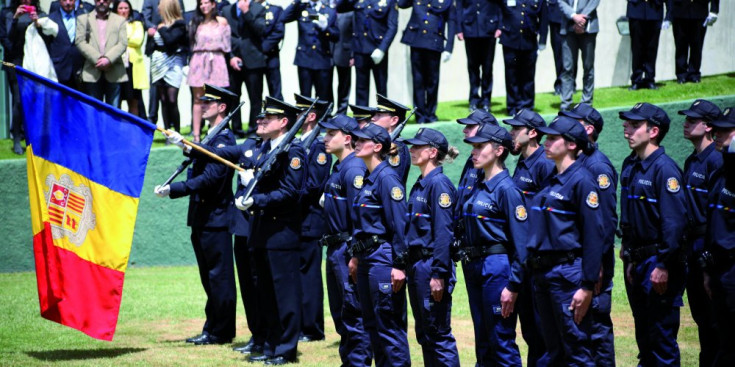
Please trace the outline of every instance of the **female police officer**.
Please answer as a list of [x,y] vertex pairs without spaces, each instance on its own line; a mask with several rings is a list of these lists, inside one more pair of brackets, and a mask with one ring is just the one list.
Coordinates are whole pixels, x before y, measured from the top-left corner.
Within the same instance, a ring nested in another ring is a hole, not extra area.
[[367,167],[369,174],[364,180],[362,189],[357,196],[353,205],[352,218],[354,229],[351,249],[353,256],[349,265],[350,275],[356,282],[365,328],[369,333],[376,366],[410,366],[410,358],[407,339],[407,332],[405,282],[405,259],[406,245],[404,239],[406,216],[405,190],[398,175],[385,160],[389,154],[391,142],[388,132],[383,128],[375,124],[369,124],[354,133],[359,139],[356,144],[356,156],[362,159]]
[[504,164],[512,145],[511,135],[504,129],[494,124],[481,124],[474,136],[466,138],[465,142],[472,144],[472,161],[475,168],[483,170],[484,178],[476,183],[475,189],[464,204],[463,215],[466,242],[463,248],[466,257],[463,266],[467,290],[475,332],[477,366],[498,365],[516,366],[521,365],[520,354],[515,339],[517,315],[514,311],[514,305],[523,280],[522,264],[525,258],[527,231],[527,213],[522,192],[513,182]]
[[592,293],[599,276],[603,248],[602,225],[596,181],[576,158],[579,152],[590,147],[585,129],[577,120],[561,116],[556,118],[549,127],[538,127],[547,137],[544,146],[547,157],[555,161],[556,173],[551,179],[549,185],[533,198],[529,220],[535,224],[529,228],[528,255],[527,264],[531,267],[534,284],[534,298],[539,311],[542,333],[552,365],[577,365],[594,366],[589,344],[591,328],[591,317],[585,317],[592,300]]
[[416,322],[416,336],[422,348],[425,366],[459,366],[459,359],[455,339],[451,332],[451,293],[455,282],[454,265],[450,258],[449,248],[453,237],[453,215],[456,202],[456,190],[450,180],[444,175],[441,165],[447,157],[454,159],[458,154],[457,148],[449,146],[446,138],[437,129],[421,128],[414,138],[405,140],[405,144],[410,144],[411,163],[420,169],[421,175],[412,188],[409,200],[408,224],[405,237],[408,250],[408,286],[409,298]]

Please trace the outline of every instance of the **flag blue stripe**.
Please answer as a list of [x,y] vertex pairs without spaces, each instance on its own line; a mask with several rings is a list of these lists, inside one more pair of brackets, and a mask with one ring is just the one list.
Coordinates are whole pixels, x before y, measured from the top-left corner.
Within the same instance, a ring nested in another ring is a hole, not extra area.
[[24,117],[27,143],[32,146],[35,155],[67,168],[113,190],[132,197],[138,198],[142,189],[146,166],[152,142],[155,126],[137,117],[16,66],[16,71]]

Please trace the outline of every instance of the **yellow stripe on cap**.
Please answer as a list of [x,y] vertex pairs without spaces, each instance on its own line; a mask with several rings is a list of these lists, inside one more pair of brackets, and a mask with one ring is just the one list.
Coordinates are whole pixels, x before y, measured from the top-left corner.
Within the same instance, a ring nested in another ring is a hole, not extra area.
[[210,94],[205,94],[204,97],[213,99],[214,100],[220,100],[221,98],[221,97],[216,95]]
[[285,110],[268,107],[268,108],[265,109],[265,113],[268,114],[284,114],[285,112]]
[[296,107],[307,108],[311,106],[310,104],[301,104],[298,103],[297,102]]
[[392,112],[396,112],[396,109],[391,107],[389,107],[382,105],[381,105],[376,106],[380,109],[386,110]]

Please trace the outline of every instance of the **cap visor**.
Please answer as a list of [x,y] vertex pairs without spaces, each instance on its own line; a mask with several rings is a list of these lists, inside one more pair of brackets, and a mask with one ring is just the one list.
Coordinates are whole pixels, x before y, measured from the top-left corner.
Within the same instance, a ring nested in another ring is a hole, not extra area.
[[482,143],[487,142],[492,140],[489,138],[477,136],[472,136],[474,137],[471,137],[464,139],[464,142],[469,144]]
[[714,120],[716,121],[709,122],[708,125],[716,128],[729,129],[735,128],[735,121],[721,120]]
[[457,122],[457,123],[465,125],[477,125],[480,123],[476,121],[468,118],[461,118],[456,120]]
[[328,129],[341,130],[342,128],[328,121],[322,121],[324,122],[319,122],[319,125],[326,129]]
[[515,119],[506,119],[502,121],[506,124],[514,126],[529,126],[526,123]]
[[620,118],[625,120],[642,121],[648,120],[647,118],[640,115],[636,114],[631,111],[620,111],[619,114]]
[[536,127],[536,130],[548,135],[562,135],[562,133],[558,131],[547,126],[539,126],[541,127]]
[[364,132],[360,130],[355,130],[357,131],[353,131],[353,134],[359,138],[367,139],[371,140],[375,138],[371,136]]
[[205,95],[205,96],[200,97],[199,100],[204,101],[216,101],[220,99],[216,99]]
[[429,145],[429,142],[427,142],[423,140],[415,138],[411,138],[407,139],[402,140],[405,144],[421,146],[419,145]]
[[692,110],[681,110],[677,112],[679,113],[677,114],[688,116],[686,117],[699,118],[703,118],[704,116]]
[[575,119],[584,119],[585,117],[579,114],[572,111],[560,111],[559,114],[559,116],[564,116]]

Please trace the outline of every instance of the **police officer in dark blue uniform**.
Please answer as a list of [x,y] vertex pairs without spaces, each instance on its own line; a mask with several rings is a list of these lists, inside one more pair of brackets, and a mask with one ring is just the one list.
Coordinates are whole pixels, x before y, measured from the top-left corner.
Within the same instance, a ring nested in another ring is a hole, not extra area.
[[521,109],[534,110],[535,88],[534,82],[537,56],[541,44],[545,46],[547,34],[546,30],[548,22],[546,8],[546,2],[542,0],[505,0],[502,17],[500,42],[503,46],[503,50],[505,65],[505,74],[507,109],[509,115],[514,115]]
[[[327,225],[324,210],[319,204],[319,200],[323,192],[332,162],[331,156],[326,153],[323,138],[319,135],[306,149],[305,167],[306,171],[306,179],[301,198],[301,205],[303,213],[303,221],[301,229],[301,261],[300,266],[303,296],[302,301],[302,313],[300,341],[305,342],[321,340],[325,339],[324,332],[323,287],[321,271],[322,250],[318,240],[327,232]],[[308,139],[311,134],[317,133],[315,129],[317,124],[327,112],[328,102],[319,100],[314,108],[306,118],[302,128],[301,141]],[[295,93],[296,107],[304,113],[315,100]]]
[[[537,113],[523,108],[511,118],[502,121],[507,124],[512,126],[510,132],[512,140],[511,154],[520,156],[512,177],[514,182],[522,192],[527,203],[530,203],[535,195],[547,186],[553,173],[554,165],[553,161],[547,159],[539,143],[544,134],[538,129],[546,126],[544,119]],[[521,325],[522,335],[529,348],[527,359],[527,366],[546,366],[548,361],[542,336],[537,326],[539,322],[538,312],[534,304],[532,283],[528,281],[522,284],[523,288],[516,303],[516,307]],[[530,278],[530,273],[526,272],[526,278]]]
[[[206,320],[201,334],[185,341],[198,345],[230,343],[235,335],[236,291],[234,273],[232,236],[229,231],[231,217],[235,214],[233,204],[232,184],[233,171],[220,163],[200,158],[193,158],[193,162],[187,173],[187,180],[175,182],[169,185],[157,186],[153,192],[160,197],[168,196],[172,199],[189,196],[189,206],[187,223],[192,229],[191,239],[199,270],[201,282],[207,295],[207,302],[205,308]],[[227,104],[232,104],[237,100],[237,96],[222,88],[205,85],[205,94],[200,98],[203,104],[203,118],[215,127],[226,116]],[[212,147],[222,147],[235,145],[235,137],[231,130],[225,128],[205,144]]]
[[604,125],[604,121],[599,112],[588,104],[580,103],[571,110],[559,112],[559,116],[566,116],[579,121],[585,129],[592,146],[589,153],[581,153],[577,159],[590,173],[597,183],[602,220],[604,221],[602,269],[600,273],[600,278],[596,285],[591,306],[592,325],[591,348],[596,366],[615,366],[615,356],[613,326],[611,316],[612,294],[615,258],[614,244],[617,225],[617,199],[616,195],[618,175],[613,165],[606,155],[600,151],[596,143]]
[[327,102],[333,102],[332,83],[332,71],[334,64],[332,56],[331,44],[339,39],[339,31],[336,25],[336,10],[324,4],[319,0],[294,0],[284,11],[282,15],[282,22],[287,23],[298,20],[299,36],[294,63],[298,68],[299,85],[301,95],[312,96],[312,86],[314,89],[316,97]]
[[[299,144],[292,144],[289,150],[280,153],[271,169],[257,183],[251,198],[239,196],[234,203],[241,210],[249,210],[253,218],[250,242],[254,248],[254,258],[256,266],[258,296],[260,309],[269,311],[264,312],[267,333],[263,354],[250,356],[249,361],[264,361],[272,366],[295,361],[297,356],[297,347],[301,322],[301,287],[299,267],[300,255],[301,211],[293,210],[305,181],[305,151]],[[286,134],[296,120],[297,108],[279,100],[266,97],[264,118],[258,126],[258,135],[263,138],[261,149],[256,156],[256,170],[260,169],[273,148],[282,142]],[[240,175],[244,186],[250,184],[247,178]]]
[[714,104],[706,100],[698,99],[686,110],[679,111],[679,114],[686,116],[683,128],[684,137],[692,142],[694,150],[687,158],[684,164],[684,173],[682,183],[687,200],[689,213],[692,219],[692,223],[687,234],[688,266],[689,270],[686,287],[691,312],[693,318],[697,324],[700,344],[699,365],[704,366],[711,366],[717,351],[718,341],[711,301],[704,289],[703,274],[699,261],[703,250],[707,223],[708,197],[708,189],[711,185],[710,178],[714,172],[722,166],[722,154],[716,151],[712,133],[712,127],[707,125],[721,116],[721,110]]
[[[632,59],[631,90],[644,89],[657,89],[655,82],[655,69],[660,33],[662,29],[669,29],[671,17],[672,0],[628,0],[626,15],[629,21],[631,44]],[[666,7],[666,13],[664,16],[664,3]]]
[[421,123],[430,123],[438,120],[436,114],[440,68],[440,60],[447,62],[451,57],[456,29],[456,12],[453,0],[398,0],[398,5],[401,9],[412,8],[411,15],[400,42],[410,47],[413,88],[413,101],[416,108],[416,122]]
[[281,22],[281,17],[283,10],[281,6],[273,4],[266,0],[261,2],[265,10],[265,32],[261,46],[266,58],[266,64],[265,77],[270,96],[283,101],[280,67],[280,50],[285,33],[285,27],[283,22]]
[[464,258],[463,267],[475,334],[476,366],[508,365],[521,366],[521,359],[515,333],[517,318],[515,303],[524,281],[522,265],[525,260],[528,225],[528,214],[522,193],[513,182],[505,167],[505,160],[509,154],[512,143],[511,136],[505,129],[489,122],[481,125],[474,136],[464,139],[473,146],[472,157],[473,167],[483,171],[483,177],[464,204],[462,220],[465,228]]
[[[379,94],[377,96],[377,106],[373,114],[371,121],[387,130],[391,134],[396,127],[406,119],[406,113],[410,110],[406,107]],[[410,165],[410,156],[407,145],[399,140],[392,143],[395,147],[395,152],[391,147],[391,152],[387,160],[389,164],[398,174],[404,186],[408,176]]]
[[554,161],[556,168],[548,186],[536,195],[531,202],[530,225],[527,265],[533,273],[534,297],[541,321],[541,330],[546,347],[550,365],[595,365],[589,341],[592,333],[592,318],[589,312],[595,286],[599,279],[603,249],[603,223],[596,181],[577,158],[581,151],[589,155],[591,146],[586,131],[578,121],[564,116],[558,116],[550,125],[538,129],[547,134],[544,146],[546,156]]
[[456,5],[457,39],[465,42],[470,89],[469,94],[469,108],[471,113],[478,108],[490,111],[493,80],[492,70],[495,52],[496,36],[501,20],[501,0],[459,0]]
[[350,104],[349,107],[352,112],[352,116],[358,123],[360,128],[364,127],[364,125],[370,123],[373,116],[377,111],[377,109],[371,107],[354,105]]
[[[481,169],[474,168],[474,164],[471,156],[469,156],[462,170],[457,191],[457,205],[455,205],[455,219],[462,228],[455,229],[455,236],[460,237],[464,234],[462,223],[462,214],[463,206],[478,181],[484,179],[484,171]],[[491,114],[483,110],[476,110],[468,115],[468,117],[455,120],[460,124],[465,126],[463,127],[464,140],[473,137],[481,126],[486,123],[498,125],[497,119]]]
[[369,104],[370,80],[370,75],[372,71],[377,93],[381,95],[387,95],[388,59],[388,50],[396,35],[398,24],[398,9],[395,0],[337,0],[337,11],[341,13],[346,12],[353,12],[353,20],[352,47],[355,70],[355,104],[365,106]]
[[731,301],[735,295],[735,226],[735,179],[735,108],[727,108],[720,118],[710,123],[714,130],[716,148],[723,153],[723,165],[712,177],[712,185],[709,192],[709,206],[707,218],[707,233],[705,246],[709,254],[703,262],[708,265],[705,276],[707,287],[715,308],[715,319],[719,333],[720,342],[713,366],[729,366],[735,362],[735,308]]
[[370,340],[363,323],[362,312],[355,283],[349,277],[348,263],[350,259],[348,252],[348,244],[353,228],[351,215],[353,202],[363,186],[367,170],[363,161],[354,155],[354,146],[356,138],[352,133],[359,129],[357,122],[352,118],[342,115],[338,115],[330,120],[320,123],[323,128],[327,129],[324,141],[327,153],[334,155],[337,159],[325,186],[322,201],[327,218],[328,230],[320,242],[327,249],[326,272],[327,286],[330,310],[337,331],[340,336],[339,353],[343,366],[369,366],[372,362],[372,353],[370,347]]
[[[337,27],[339,30],[339,40],[333,44],[333,56],[337,78],[337,87],[336,110],[336,114],[346,114],[348,107],[350,94],[352,74],[352,68],[354,61],[352,40],[353,30],[353,12],[337,13]],[[330,4],[335,4],[335,0],[331,0]]]
[[645,366],[659,365],[676,366],[680,365],[680,354],[676,339],[679,325],[686,271],[681,245],[683,235],[689,221],[686,205],[686,198],[681,186],[682,172],[660,145],[669,128],[670,122],[668,115],[659,107],[646,103],[638,103],[631,110],[620,112],[620,117],[624,122],[624,136],[633,152],[624,161],[620,176],[621,194],[620,206],[621,210],[620,227],[623,233],[622,247],[625,269],[626,289],[634,318],[640,365]]
[[386,160],[389,155],[391,142],[389,132],[375,124],[369,124],[354,133],[359,138],[356,144],[356,156],[364,161],[369,173],[364,179],[363,187],[353,203],[352,220],[353,224],[352,243],[350,250],[353,256],[349,264],[350,277],[356,282],[363,315],[365,328],[369,333],[376,366],[410,366],[410,358],[407,334],[406,295],[405,291],[406,271],[406,245],[404,237],[407,215],[404,187],[397,173],[391,168]]
[[450,246],[453,240],[454,212],[456,201],[456,190],[448,177],[444,174],[441,166],[448,157],[450,163],[458,154],[456,147],[450,147],[445,137],[437,130],[423,128],[418,130],[416,137],[405,140],[406,144],[410,144],[411,162],[420,169],[421,173],[412,188],[408,204],[408,221],[406,229],[405,239],[408,250],[407,265],[408,288],[409,298],[416,323],[416,337],[422,349],[424,366],[460,366],[455,337],[451,334],[451,319],[452,293],[456,281],[454,265],[450,257]]
[[[556,78],[554,84],[554,95],[561,95],[561,74],[563,70],[563,65],[561,37],[561,27],[565,20],[559,6],[559,0],[546,0],[547,4],[546,10],[548,15],[549,43],[550,43],[554,59]],[[576,80],[576,75],[574,75],[574,79]]]
[[674,0],[671,9],[673,31],[675,44],[675,70],[678,83],[692,82],[697,83],[701,81],[701,66],[703,45],[707,27],[713,25],[717,19],[719,11],[719,0]]

